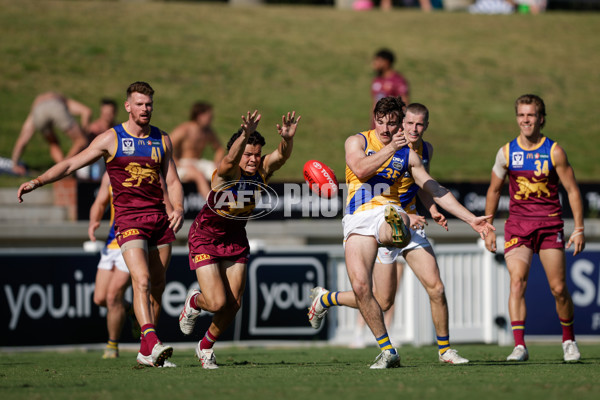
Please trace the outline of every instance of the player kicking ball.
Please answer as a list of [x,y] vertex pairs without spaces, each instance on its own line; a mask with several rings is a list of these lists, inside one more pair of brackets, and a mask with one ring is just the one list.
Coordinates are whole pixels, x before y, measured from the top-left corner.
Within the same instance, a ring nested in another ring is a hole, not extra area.
[[256,194],[283,165],[291,155],[296,128],[301,116],[296,117],[295,112],[282,116],[282,124],[277,124],[277,130],[281,140],[276,150],[266,156],[261,155],[266,140],[256,129],[261,118],[257,110],[242,117],[241,128],[232,136],[227,145],[228,153],[218,165],[211,179],[211,190],[208,196],[207,202],[193,222],[189,232],[189,257],[190,269],[195,272],[201,290],[194,289],[189,292],[179,319],[180,329],[186,335],[190,335],[202,309],[214,314],[211,324],[196,348],[196,354],[204,369],[214,369],[218,367],[212,346],[229,326],[240,308],[246,283],[247,265],[250,250],[245,226],[257,203]]
[[391,368],[400,366],[400,356],[392,344],[384,322],[382,310],[375,293],[373,285],[374,266],[379,246],[404,248],[411,242],[411,235],[408,231],[409,218],[400,203],[400,186],[407,171],[418,186],[430,195],[436,203],[468,224],[483,238],[495,228],[485,220],[491,216],[477,217],[460,204],[452,194],[429,175],[419,155],[407,145],[407,141],[401,129],[405,105],[399,98],[387,97],[378,101],[374,110],[375,128],[349,137],[345,142],[346,160],[346,180],[348,191],[345,213],[343,220],[345,258],[348,276],[352,287],[352,292],[329,292],[322,288],[313,289],[313,300],[308,315],[311,326],[318,329],[329,306],[344,305],[357,307],[374,336],[381,351],[370,368],[375,369]]

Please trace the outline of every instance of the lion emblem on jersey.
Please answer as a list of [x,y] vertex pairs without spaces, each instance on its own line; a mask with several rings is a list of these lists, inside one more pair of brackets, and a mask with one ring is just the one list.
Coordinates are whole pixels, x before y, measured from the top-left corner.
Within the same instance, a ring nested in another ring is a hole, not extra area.
[[[146,167],[141,166],[140,163],[132,162],[124,169],[132,176],[123,182],[123,186],[129,187],[134,186],[138,187],[145,178],[149,179],[150,184],[154,182],[159,180],[158,172],[147,164],[146,163]],[[134,185],[133,181],[137,181]]]
[[514,198],[518,200],[527,200],[531,195],[535,194],[535,197],[541,197],[543,193],[546,197],[550,197],[550,193],[547,187],[547,178],[539,180],[533,178],[533,182],[530,182],[526,177],[520,176],[515,180],[519,188],[518,192],[515,193]]

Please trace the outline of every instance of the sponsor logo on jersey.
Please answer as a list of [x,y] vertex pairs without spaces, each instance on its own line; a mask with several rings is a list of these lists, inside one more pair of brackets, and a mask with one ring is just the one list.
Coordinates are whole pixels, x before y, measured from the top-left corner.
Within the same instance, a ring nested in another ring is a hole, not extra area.
[[139,235],[140,233],[138,229],[129,229],[119,234],[123,237],[122,238],[130,237],[128,236],[135,235]]
[[202,253],[204,254],[199,254],[194,256],[194,263],[197,263],[206,260],[211,259],[211,256],[208,254],[206,254]]
[[522,152],[516,152],[512,153],[512,166],[516,168],[522,167],[524,163],[524,153]]
[[122,148],[123,154],[128,155],[133,155],[135,151],[134,140],[130,138],[122,138]]
[[366,151],[366,155],[369,156],[370,156],[376,153],[374,150],[370,149]]
[[508,248],[518,243],[518,238],[514,238],[509,241],[505,242],[504,249]]
[[392,158],[392,165],[395,169],[400,170],[403,168],[403,162],[402,158],[393,156],[395,157]]

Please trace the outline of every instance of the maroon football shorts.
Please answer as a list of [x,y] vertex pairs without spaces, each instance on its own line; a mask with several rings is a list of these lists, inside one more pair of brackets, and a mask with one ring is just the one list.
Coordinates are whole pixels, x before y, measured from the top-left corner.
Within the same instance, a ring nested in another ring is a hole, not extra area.
[[250,251],[249,243],[245,234],[228,237],[217,238],[195,233],[197,234],[190,234],[188,242],[189,248],[189,264],[191,270],[195,270],[205,265],[217,263],[221,261],[226,260],[236,263],[247,263]]
[[117,241],[120,246],[132,240],[146,240],[149,247],[157,246],[170,243],[175,241],[175,235],[173,231],[169,226],[168,216],[164,213],[155,213],[128,215],[120,216],[116,218],[115,227]]
[[564,223],[562,219],[558,218],[537,218],[509,217],[505,224],[505,253],[515,248],[523,246],[532,249],[534,253],[539,253],[540,250],[547,249],[561,249],[565,247],[564,238]]

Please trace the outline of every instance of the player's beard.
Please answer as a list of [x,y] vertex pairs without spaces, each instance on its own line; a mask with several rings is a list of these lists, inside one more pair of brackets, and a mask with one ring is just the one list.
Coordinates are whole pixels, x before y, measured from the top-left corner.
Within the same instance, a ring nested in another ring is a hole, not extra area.
[[152,114],[151,113],[147,113],[145,117],[142,117],[142,115],[138,116],[135,121],[136,124],[142,127],[145,127],[150,125],[151,117]]

